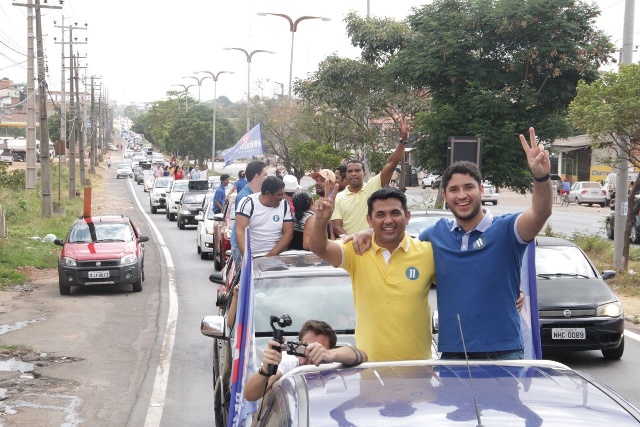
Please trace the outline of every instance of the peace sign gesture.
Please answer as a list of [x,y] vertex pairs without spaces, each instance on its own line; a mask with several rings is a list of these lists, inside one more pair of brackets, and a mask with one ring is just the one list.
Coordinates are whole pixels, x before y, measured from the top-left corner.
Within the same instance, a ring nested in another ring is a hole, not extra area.
[[324,192],[325,196],[319,199],[316,203],[316,220],[321,221],[326,224],[330,219],[334,209],[335,205],[335,200],[338,193],[339,188],[339,184],[336,183],[332,188],[331,182],[327,179],[325,179],[324,188]]
[[538,144],[535,133],[534,128],[530,126],[529,131],[529,142],[526,141],[524,135],[520,134],[519,137],[521,144],[527,156],[528,163],[534,178],[543,178],[550,173],[550,163],[548,150],[545,150],[543,144]]

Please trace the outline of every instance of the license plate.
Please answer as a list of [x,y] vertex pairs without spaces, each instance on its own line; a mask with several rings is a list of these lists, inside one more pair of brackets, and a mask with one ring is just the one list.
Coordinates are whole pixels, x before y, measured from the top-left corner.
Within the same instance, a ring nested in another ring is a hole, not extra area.
[[91,279],[98,279],[109,278],[109,271],[91,271],[89,272],[88,273],[88,278]]
[[584,328],[552,328],[552,339],[556,340],[582,340],[586,339],[586,334]]

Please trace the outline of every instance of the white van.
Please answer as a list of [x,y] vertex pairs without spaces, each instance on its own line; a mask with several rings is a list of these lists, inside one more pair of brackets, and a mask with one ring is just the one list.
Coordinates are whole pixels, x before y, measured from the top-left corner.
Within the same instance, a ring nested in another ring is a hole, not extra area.
[[[607,193],[607,198],[606,200],[608,204],[611,200],[611,199],[615,197],[616,191],[616,181],[617,173],[609,173],[604,180],[603,187]],[[638,172],[628,172],[628,183],[635,182],[638,178]]]

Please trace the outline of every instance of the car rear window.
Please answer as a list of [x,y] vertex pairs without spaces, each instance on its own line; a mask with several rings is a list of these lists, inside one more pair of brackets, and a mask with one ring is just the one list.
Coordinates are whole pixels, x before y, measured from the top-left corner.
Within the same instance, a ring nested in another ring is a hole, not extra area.
[[600,183],[594,182],[587,182],[583,183],[583,188],[602,188]]

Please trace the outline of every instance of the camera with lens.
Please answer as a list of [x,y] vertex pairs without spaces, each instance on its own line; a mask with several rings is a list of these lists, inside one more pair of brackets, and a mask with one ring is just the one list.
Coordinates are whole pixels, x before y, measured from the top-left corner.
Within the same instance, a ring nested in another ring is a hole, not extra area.
[[283,348],[287,354],[291,355],[304,357],[305,353],[308,343],[299,341],[286,341],[283,346]]

